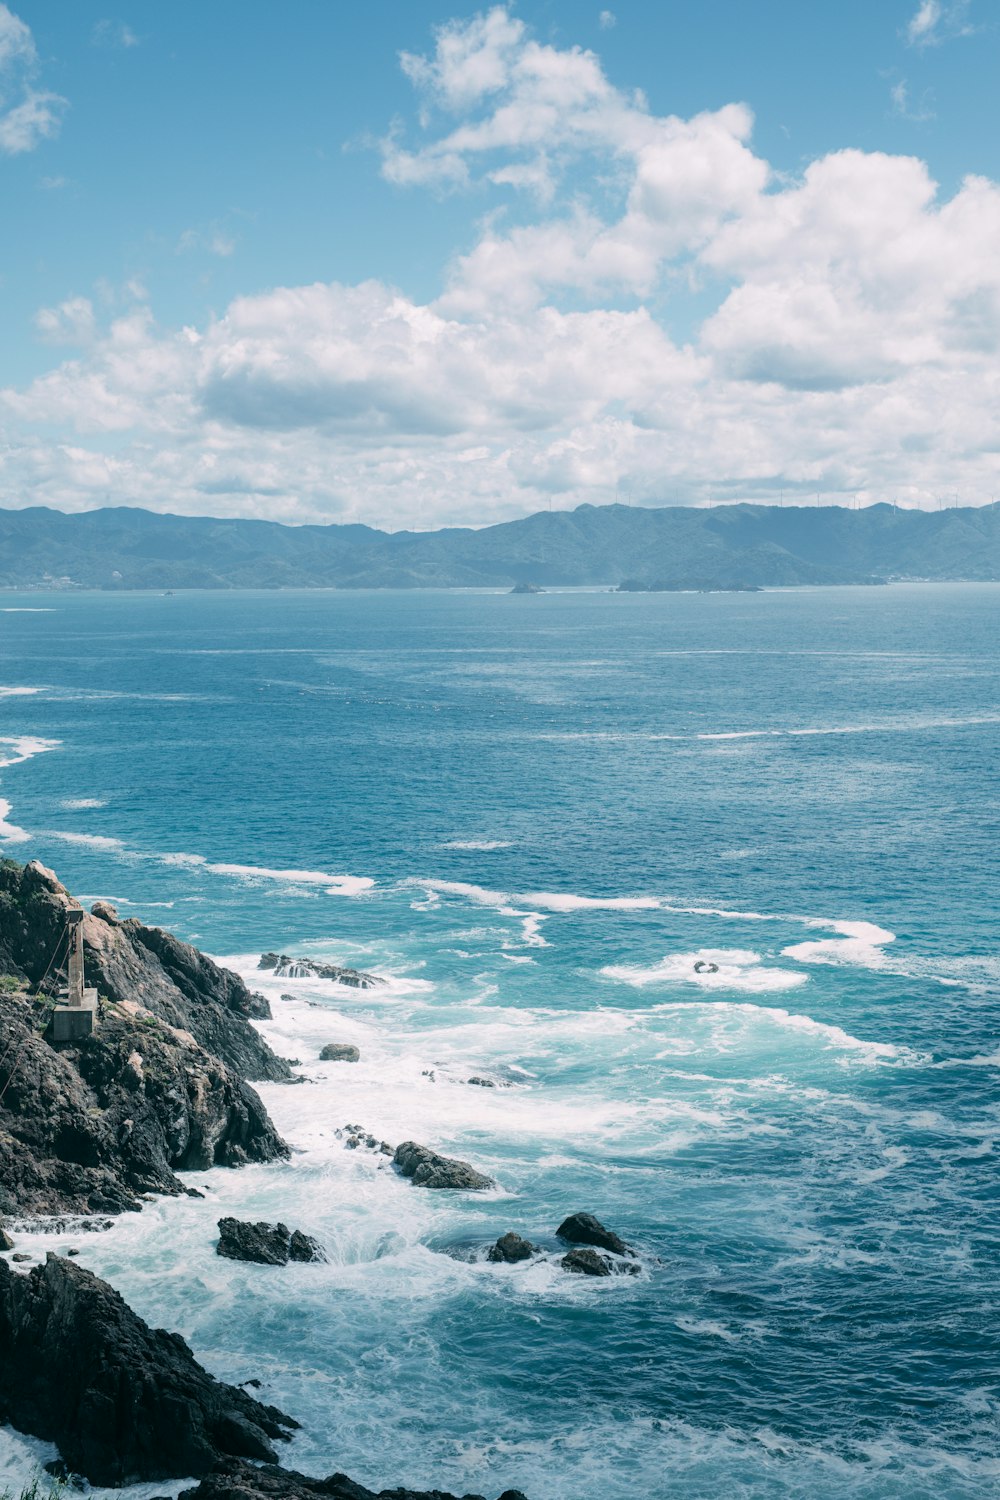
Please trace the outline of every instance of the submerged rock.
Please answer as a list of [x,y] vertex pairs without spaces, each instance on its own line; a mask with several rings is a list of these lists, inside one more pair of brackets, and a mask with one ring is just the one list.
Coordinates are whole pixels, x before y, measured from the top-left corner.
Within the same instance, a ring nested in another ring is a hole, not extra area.
[[386,982],[383,978],[356,969],[288,955],[269,952],[262,955],[258,967],[273,973],[275,977],[293,978],[322,978],[354,988],[369,989]]
[[331,1043],[324,1046],[320,1054],[320,1061],[337,1061],[356,1062],[360,1060],[360,1051],[358,1047],[350,1044]]
[[[220,1466],[195,1488],[181,1492],[179,1500],[310,1500],[316,1496],[329,1500],[484,1500],[483,1496],[469,1495],[461,1497],[435,1490],[431,1492],[397,1488],[375,1492],[353,1482],[344,1474],[336,1473],[324,1479],[310,1478],[300,1473],[269,1465],[257,1467],[244,1463],[231,1461]],[[498,1500],[527,1500],[521,1491],[507,1490]]]
[[570,1216],[562,1222],[556,1231],[557,1237],[572,1244],[593,1246],[610,1251],[619,1256],[634,1257],[635,1253],[618,1235],[608,1229],[593,1215],[586,1213],[578,1213]]
[[195,1360],[184,1340],[177,1334],[149,1328],[111,1287],[75,1263],[51,1254],[26,1276],[0,1265],[0,1422],[57,1445],[66,1467],[95,1485],[110,1486],[204,1475],[229,1456],[274,1462],[273,1441],[288,1439],[295,1420],[209,1375]]
[[249,1222],[226,1216],[218,1221],[220,1236],[216,1249],[217,1254],[226,1258],[266,1265],[286,1265],[289,1261],[306,1262],[326,1261],[326,1257],[318,1241],[297,1230],[292,1231],[283,1223],[271,1224],[265,1221]]
[[517,1263],[528,1259],[541,1252],[538,1247],[514,1232],[507,1232],[497,1240],[495,1244],[488,1252],[487,1259],[494,1263]]
[[460,1160],[446,1158],[415,1142],[407,1141],[397,1147],[394,1157],[394,1163],[403,1175],[413,1180],[416,1185],[437,1189],[453,1189],[479,1191],[491,1188],[495,1185],[492,1179],[480,1173],[469,1164]]
[[495,1080],[488,1077],[476,1075],[469,1078],[467,1081],[468,1085],[490,1088],[496,1088],[497,1084]]

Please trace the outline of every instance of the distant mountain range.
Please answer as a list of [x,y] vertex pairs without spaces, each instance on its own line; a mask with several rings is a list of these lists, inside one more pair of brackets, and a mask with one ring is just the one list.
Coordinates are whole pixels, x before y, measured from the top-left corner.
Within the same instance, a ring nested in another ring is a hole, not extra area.
[[663,587],[726,588],[879,582],[893,579],[1000,580],[1000,510],[994,506],[925,512],[876,505],[862,510],[738,505],[699,509],[583,505],[573,511],[545,512],[486,528],[386,533],[361,525],[289,526],[265,521],[174,516],[132,508],[108,508],[71,515],[44,508],[0,511],[0,586],[123,589],[329,587],[346,588],[509,587],[521,583],[556,586],[596,584]]

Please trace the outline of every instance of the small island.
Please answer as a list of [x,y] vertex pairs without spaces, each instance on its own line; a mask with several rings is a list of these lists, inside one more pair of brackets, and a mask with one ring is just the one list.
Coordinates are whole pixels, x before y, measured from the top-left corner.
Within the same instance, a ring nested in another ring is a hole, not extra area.
[[509,592],[513,595],[540,595],[546,592],[540,585],[531,582],[523,581],[519,581]]

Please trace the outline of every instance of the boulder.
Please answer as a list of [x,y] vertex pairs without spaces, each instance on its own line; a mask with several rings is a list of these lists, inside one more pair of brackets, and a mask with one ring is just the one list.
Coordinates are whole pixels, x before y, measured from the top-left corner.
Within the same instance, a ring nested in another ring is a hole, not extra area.
[[494,1263],[515,1263],[530,1259],[534,1255],[540,1253],[539,1248],[514,1232],[507,1232],[497,1240],[488,1252],[487,1259]]
[[469,1085],[490,1088],[497,1088],[496,1081],[488,1077],[475,1075],[466,1080]]
[[285,1265],[291,1260],[299,1262],[324,1261],[326,1258],[318,1242],[298,1230],[292,1231],[283,1223],[271,1224],[264,1221],[250,1222],[224,1217],[218,1221],[220,1237],[216,1247],[217,1254],[226,1258],[266,1265]]
[[614,1265],[608,1256],[599,1254],[596,1250],[588,1248],[572,1250],[564,1256],[560,1263],[565,1270],[579,1274],[602,1277],[611,1276],[614,1272]]
[[2,1226],[0,1226],[0,1251],[4,1252],[13,1250],[15,1242],[13,1240]]
[[608,1229],[593,1215],[586,1213],[576,1213],[565,1219],[556,1230],[557,1237],[571,1244],[593,1246],[610,1251],[617,1255],[633,1257],[635,1253],[618,1235]]
[[270,971],[275,977],[294,978],[322,978],[354,988],[369,989],[386,982],[383,978],[356,969],[278,953],[269,952],[262,955],[258,967],[263,970]]
[[463,1161],[444,1157],[417,1143],[408,1140],[397,1147],[393,1160],[402,1175],[412,1179],[416,1185],[436,1189],[451,1189],[480,1191],[495,1187],[493,1180],[477,1171],[469,1164]]
[[227,1457],[275,1462],[274,1440],[286,1440],[297,1423],[273,1407],[262,1405],[243,1391],[216,1380],[197,1363],[181,1336],[148,1327],[111,1287],[75,1263],[52,1254],[25,1276],[0,1263],[0,1422],[57,1445],[66,1468],[85,1477],[93,1486],[111,1486],[205,1475]]
[[[397,1488],[376,1493],[352,1481],[345,1474],[337,1473],[324,1479],[308,1477],[300,1473],[269,1465],[257,1467],[241,1462],[230,1461],[221,1465],[195,1488],[181,1492],[179,1500],[312,1500],[315,1496],[328,1500],[460,1500],[457,1496],[436,1490],[431,1492]],[[521,1491],[507,1490],[498,1500],[527,1500]],[[461,1500],[484,1500],[480,1495],[465,1495]]]
[[331,1043],[324,1046],[320,1054],[320,1061],[335,1061],[356,1062],[360,1060],[360,1052],[358,1047],[350,1044],[336,1043]]

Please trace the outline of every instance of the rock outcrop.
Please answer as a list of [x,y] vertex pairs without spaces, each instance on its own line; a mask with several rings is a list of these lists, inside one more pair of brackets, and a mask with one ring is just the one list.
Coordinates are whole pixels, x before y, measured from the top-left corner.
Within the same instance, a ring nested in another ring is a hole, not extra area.
[[556,1232],[558,1238],[575,1245],[595,1246],[623,1257],[634,1257],[635,1253],[618,1235],[608,1229],[595,1217],[588,1213],[578,1213],[570,1216],[561,1223]]
[[480,1173],[469,1164],[460,1160],[446,1158],[415,1142],[409,1141],[397,1146],[393,1160],[401,1174],[413,1180],[416,1185],[434,1189],[450,1189],[480,1191],[496,1186],[492,1179]]
[[518,1263],[529,1259],[540,1252],[538,1247],[514,1232],[507,1232],[497,1240],[488,1252],[487,1259],[494,1263]]
[[218,1221],[220,1236],[216,1249],[219,1255],[230,1259],[262,1264],[283,1266],[290,1262],[325,1262],[326,1257],[319,1242],[298,1230],[292,1231],[282,1222],[273,1225],[265,1221],[247,1222],[230,1217],[224,1217]]
[[95,1485],[118,1486],[134,1482],[204,1475],[228,1457],[275,1461],[274,1440],[286,1439],[297,1424],[275,1408],[263,1405],[239,1389],[222,1383],[203,1370],[179,1335],[149,1328],[109,1285],[70,1261],[51,1254],[26,1276],[0,1264],[0,1421],[57,1445],[67,1468]]
[[275,1160],[288,1154],[255,1090],[197,1043],[190,1033],[173,1027],[133,1000],[104,1003],[98,1028],[90,1037],[56,1051],[38,1032],[38,1009],[26,992],[0,992],[0,1055],[7,1055],[0,1086],[6,1086],[0,1109],[0,1214],[113,1213],[138,1209],[140,1195],[153,1192],[179,1195],[184,1189],[176,1172]]
[[369,989],[385,983],[383,978],[356,969],[288,955],[269,952],[262,955],[258,967],[273,973],[275,977],[288,978],[322,978],[354,988]]
[[[182,1492],[178,1500],[312,1500],[315,1496],[328,1500],[485,1500],[481,1495],[456,1496],[440,1491],[416,1491],[400,1488],[375,1492],[353,1482],[345,1475],[338,1473],[324,1479],[309,1478],[301,1473],[271,1466],[256,1467],[240,1462],[230,1462],[222,1465],[196,1487]],[[527,1500],[521,1492],[508,1490],[498,1500]]]
[[337,1061],[356,1062],[360,1060],[360,1051],[358,1047],[350,1044],[331,1043],[324,1046],[320,1054],[320,1061]]
[[[139,1001],[145,1009],[172,1027],[189,1032],[201,1046],[249,1080],[282,1080],[292,1077],[288,1064],[276,1056],[250,1022],[270,1015],[265,997],[253,994],[238,977],[162,929],[147,927],[135,919],[121,920],[109,903],[99,902],[83,919],[83,941],[88,981],[105,997],[115,1002]],[[52,872],[35,860],[23,867],[7,860],[0,864],[0,973],[19,976],[37,984],[65,930],[65,911],[81,909]]]

